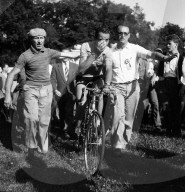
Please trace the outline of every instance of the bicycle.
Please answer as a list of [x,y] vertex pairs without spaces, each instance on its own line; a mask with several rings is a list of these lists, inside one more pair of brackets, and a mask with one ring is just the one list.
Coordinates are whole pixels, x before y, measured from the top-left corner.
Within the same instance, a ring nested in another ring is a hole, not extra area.
[[96,174],[100,170],[104,155],[105,145],[105,129],[103,119],[101,115],[98,112],[96,108],[97,99],[102,93],[99,89],[93,88],[88,87],[89,84],[93,84],[90,81],[82,91],[82,100],[85,90],[88,90],[85,111],[85,115],[83,120],[81,123],[81,125],[78,136],[78,145],[83,147],[84,149],[84,153],[85,167],[88,174],[92,175]]

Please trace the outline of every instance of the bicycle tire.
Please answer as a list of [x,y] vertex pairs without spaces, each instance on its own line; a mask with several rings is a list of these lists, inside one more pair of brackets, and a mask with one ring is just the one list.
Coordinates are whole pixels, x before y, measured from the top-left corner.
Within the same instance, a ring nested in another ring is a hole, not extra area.
[[93,175],[99,172],[103,160],[105,147],[105,131],[103,119],[101,115],[96,111],[93,111],[90,117],[88,122],[86,134],[85,138],[84,149],[84,154],[85,164],[86,170],[88,174]]

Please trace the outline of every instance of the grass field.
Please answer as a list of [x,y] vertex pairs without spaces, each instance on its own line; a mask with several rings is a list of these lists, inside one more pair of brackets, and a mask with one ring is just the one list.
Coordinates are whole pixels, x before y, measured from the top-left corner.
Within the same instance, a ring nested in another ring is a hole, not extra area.
[[90,178],[86,178],[84,169],[85,170],[82,153],[77,153],[72,142],[65,142],[62,140],[56,138],[52,140],[49,153],[45,156],[39,156],[35,161],[30,163],[25,152],[16,152],[12,149],[11,132],[11,125],[6,123],[1,122],[0,127],[0,191],[25,192],[64,192],[88,191],[119,192],[154,192],[158,191],[163,192],[185,192],[185,154],[184,156],[185,145],[183,137],[181,138],[169,138],[164,135],[159,135],[155,134],[147,128],[138,133],[135,132],[131,140],[131,146],[124,152],[120,155],[114,155],[111,151],[107,143],[104,160],[100,175]]

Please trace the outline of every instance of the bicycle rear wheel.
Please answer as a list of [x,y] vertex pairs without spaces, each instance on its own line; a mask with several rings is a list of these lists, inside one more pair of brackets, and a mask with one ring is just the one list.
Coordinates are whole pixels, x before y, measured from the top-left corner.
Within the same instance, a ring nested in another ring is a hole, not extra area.
[[100,170],[103,159],[105,147],[105,131],[103,119],[101,115],[98,112],[94,111],[90,117],[88,124],[87,129],[85,140],[84,150],[85,162],[86,169],[88,174],[93,175],[97,173]]

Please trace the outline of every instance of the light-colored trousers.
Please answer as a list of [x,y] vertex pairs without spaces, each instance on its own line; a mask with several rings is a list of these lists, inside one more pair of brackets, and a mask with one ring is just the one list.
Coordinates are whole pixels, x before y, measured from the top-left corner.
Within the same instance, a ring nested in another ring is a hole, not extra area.
[[127,84],[113,84],[113,88],[116,90],[117,94],[110,94],[108,98],[104,116],[105,128],[110,130],[112,134],[111,137],[111,146],[114,148],[120,148],[124,149],[126,145],[130,140],[132,132],[132,128],[135,115],[139,99],[140,88],[137,80]]
[[23,91],[24,103],[24,111],[23,109],[25,128],[26,142],[26,146],[29,148],[38,148],[38,151],[41,152],[46,153],[48,150],[48,128],[51,116],[51,104],[53,96],[53,92],[51,84],[47,85],[36,86],[30,85],[25,84],[23,88],[24,92]]

